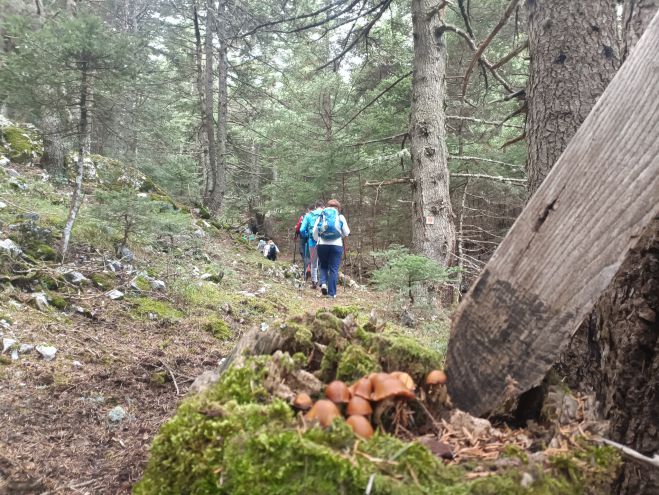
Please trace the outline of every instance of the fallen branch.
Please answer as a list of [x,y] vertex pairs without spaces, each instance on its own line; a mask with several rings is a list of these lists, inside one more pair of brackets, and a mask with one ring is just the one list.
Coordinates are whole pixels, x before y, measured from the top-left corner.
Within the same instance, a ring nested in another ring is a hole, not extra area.
[[601,437],[593,437],[598,441],[602,442],[619,450],[624,454],[632,459],[639,461],[646,464],[654,467],[659,468],[659,455],[655,454],[652,458],[646,456],[629,447],[611,440]]
[[172,371],[162,359],[159,360],[163,366],[167,371],[172,379],[173,382],[176,390],[176,395],[178,396],[180,395],[180,391],[175,377]]

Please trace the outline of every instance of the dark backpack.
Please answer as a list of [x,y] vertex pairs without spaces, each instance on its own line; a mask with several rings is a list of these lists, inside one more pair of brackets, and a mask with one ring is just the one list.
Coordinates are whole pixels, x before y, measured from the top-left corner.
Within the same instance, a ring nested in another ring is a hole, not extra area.
[[275,257],[276,255],[276,244],[275,246],[274,244],[270,246],[268,253],[268,257]]

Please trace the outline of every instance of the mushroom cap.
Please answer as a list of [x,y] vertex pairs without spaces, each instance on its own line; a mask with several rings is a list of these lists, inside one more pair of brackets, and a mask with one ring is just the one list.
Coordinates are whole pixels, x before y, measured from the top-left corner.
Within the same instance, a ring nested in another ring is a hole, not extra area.
[[363,398],[369,400],[372,393],[373,387],[370,378],[364,377],[355,382],[350,388],[352,395]]
[[348,404],[346,412],[349,416],[356,415],[366,416],[371,414],[373,410],[368,400],[367,400],[362,397],[358,396],[354,396]]
[[310,409],[313,405],[313,401],[310,396],[306,393],[299,393],[295,398],[293,402],[293,406],[298,409],[306,411]]
[[447,376],[445,372],[441,370],[433,370],[427,375],[426,380],[426,384],[431,385],[445,384],[447,381]]
[[353,431],[356,435],[365,439],[369,439],[373,435],[374,431],[372,426],[368,419],[367,420],[364,416],[354,415],[348,418],[346,422],[351,427]]
[[346,403],[350,401],[350,391],[348,387],[344,382],[340,381],[333,381],[326,387],[325,392],[325,396],[330,400],[335,403]]
[[329,426],[335,418],[342,416],[336,404],[329,400],[318,400],[308,412],[305,416],[306,419],[310,421],[317,421],[324,427]]
[[391,378],[389,374],[387,373],[380,372],[378,373],[371,373],[368,378],[371,382],[373,390],[377,389],[378,383],[379,383]]
[[401,381],[390,376],[388,379],[377,382],[373,396],[373,400],[378,402],[392,397],[407,399],[415,399],[415,394],[403,385]]
[[389,375],[396,378],[403,383],[407,389],[413,391],[416,389],[416,385],[412,377],[408,373],[399,371],[395,371]]

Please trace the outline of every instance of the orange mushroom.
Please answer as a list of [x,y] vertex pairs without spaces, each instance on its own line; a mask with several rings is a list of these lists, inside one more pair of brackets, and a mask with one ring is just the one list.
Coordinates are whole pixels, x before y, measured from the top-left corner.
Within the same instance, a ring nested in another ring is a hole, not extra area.
[[395,371],[389,375],[401,381],[406,388],[412,391],[416,390],[416,385],[413,379],[408,373],[399,371]]
[[414,399],[415,395],[412,391],[405,387],[401,381],[395,378],[390,377],[388,378],[377,382],[373,396],[373,400],[377,402],[390,398]]
[[373,373],[369,375],[369,378],[371,382],[372,386],[374,390],[377,388],[378,384],[392,377],[387,373],[379,372],[381,373]]
[[373,435],[374,431],[372,426],[368,419],[363,416],[357,415],[353,415],[348,418],[346,422],[351,427],[353,431],[356,435],[365,439],[369,439]]
[[447,376],[445,372],[441,370],[433,370],[427,375],[426,380],[426,385],[435,385],[446,384],[447,380]]
[[311,398],[308,394],[304,393],[299,393],[295,398],[293,402],[293,406],[297,409],[305,411],[309,410],[313,406],[313,402]]
[[350,416],[357,415],[364,416],[369,416],[372,412],[372,408],[369,401],[359,396],[354,396],[348,404],[346,412]]
[[325,392],[325,396],[330,400],[335,403],[348,403],[350,400],[350,392],[348,386],[344,382],[340,381],[333,381],[326,387]]
[[317,421],[324,427],[330,426],[335,418],[340,418],[341,414],[335,403],[329,400],[318,400],[304,417],[310,421]]
[[372,381],[365,377],[360,379],[356,382],[350,387],[352,395],[369,400],[373,389],[373,387],[371,382]]

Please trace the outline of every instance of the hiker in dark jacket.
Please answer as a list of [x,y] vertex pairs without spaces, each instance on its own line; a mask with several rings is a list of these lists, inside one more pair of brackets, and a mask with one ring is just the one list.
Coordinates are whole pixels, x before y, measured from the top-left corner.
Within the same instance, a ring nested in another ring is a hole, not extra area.
[[350,232],[346,219],[340,212],[341,204],[336,200],[330,200],[315,224],[313,230],[313,237],[318,243],[318,253],[321,290],[322,294],[335,298],[338,282],[339,270],[344,250],[343,238],[349,236]]
[[301,258],[303,261],[303,266],[304,280],[306,281],[308,277],[310,258],[310,254],[308,248],[308,234],[306,231],[302,231],[303,222],[306,215],[309,212],[313,210],[313,204],[306,208],[306,213],[300,216],[296,225],[294,238],[298,241],[298,247]]
[[272,239],[269,239],[267,243],[264,248],[264,256],[268,259],[272,261],[276,261],[278,253],[280,252],[278,248]]

